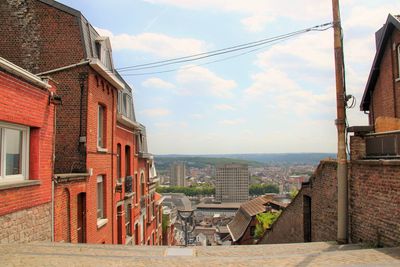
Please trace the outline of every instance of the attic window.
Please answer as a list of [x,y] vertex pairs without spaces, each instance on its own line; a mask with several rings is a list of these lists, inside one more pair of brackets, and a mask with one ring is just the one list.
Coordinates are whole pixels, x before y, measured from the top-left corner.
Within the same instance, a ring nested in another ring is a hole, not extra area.
[[96,40],[96,51],[98,59],[104,63],[106,60],[106,45],[104,41],[105,40]]

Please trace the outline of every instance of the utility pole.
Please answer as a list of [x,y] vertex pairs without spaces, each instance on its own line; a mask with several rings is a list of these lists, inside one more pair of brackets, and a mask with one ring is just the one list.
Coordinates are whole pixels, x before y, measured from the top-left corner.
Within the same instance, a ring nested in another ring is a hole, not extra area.
[[346,131],[346,110],[345,103],[346,101],[344,75],[344,68],[342,36],[342,31],[339,4],[339,0],[332,0],[334,31],[334,41],[335,63],[336,87],[337,115],[336,123],[338,136],[337,169],[338,193],[338,222],[337,241],[340,243],[347,243],[348,241],[347,233],[348,223],[348,192],[347,169],[346,138],[345,129]]

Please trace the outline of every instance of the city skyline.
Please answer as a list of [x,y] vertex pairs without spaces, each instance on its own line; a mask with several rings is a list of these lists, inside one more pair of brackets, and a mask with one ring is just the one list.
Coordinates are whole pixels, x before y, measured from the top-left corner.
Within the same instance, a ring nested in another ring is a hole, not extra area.
[[[157,154],[199,154],[329,152],[336,151],[335,104],[335,87],[333,66],[332,29],[324,32],[312,32],[230,60],[202,66],[184,65],[171,66],[180,70],[172,72],[139,76],[123,76],[134,89],[134,97],[137,119],[147,126],[150,150]],[[230,1],[229,5],[224,5],[223,1],[187,1],[165,0],[117,1],[112,4],[107,1],[82,1],[62,0],[61,2],[80,10],[93,24],[102,35],[110,36],[113,49],[114,61],[117,68],[199,53],[257,40],[290,32],[331,21],[331,1],[320,1],[312,6],[306,6],[306,1],[292,0],[290,4],[267,1]],[[358,101],[356,107],[348,112],[349,125],[367,125],[367,116],[360,113],[358,108],[373,58],[375,47],[374,33],[379,29],[389,13],[400,9],[400,4],[393,1],[341,1],[348,94],[355,95]],[[160,68],[124,73],[128,75],[165,70]]]

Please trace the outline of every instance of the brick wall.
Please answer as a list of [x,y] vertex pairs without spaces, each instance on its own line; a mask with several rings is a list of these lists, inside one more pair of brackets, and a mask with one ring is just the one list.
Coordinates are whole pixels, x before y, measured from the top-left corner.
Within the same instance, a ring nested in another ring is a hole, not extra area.
[[[400,246],[400,218],[399,214],[400,192],[400,160],[352,160],[349,169],[349,238],[352,243],[364,242],[372,245],[387,246]],[[336,240],[337,217],[336,172],[336,163],[332,161],[324,162],[320,164],[309,185],[302,188],[297,196],[285,210],[259,243],[285,243],[304,242],[303,221],[303,196],[310,196],[312,203],[311,211],[312,215],[312,241],[329,241]],[[360,143],[358,138],[352,138],[352,142]],[[353,143],[351,147],[357,147]]]
[[61,11],[47,5],[37,0],[27,0],[23,1],[0,1],[0,30],[6,38],[1,38],[0,43],[0,56],[34,73],[37,73],[63,66],[77,63],[84,58],[84,53],[81,41],[81,36],[78,18],[66,12]]
[[400,200],[400,160],[361,160],[352,162],[351,171],[351,175],[349,180],[350,192],[350,225],[351,241],[355,243],[360,242],[365,242],[376,245],[391,246],[400,246],[400,210],[399,206]]
[[48,99],[49,93],[45,90],[38,88],[0,70],[0,121],[18,124],[31,127],[30,128],[29,180],[38,180],[42,183],[39,185],[4,190],[0,190],[0,216],[12,212],[28,208],[50,202],[51,196],[52,161],[53,147],[53,134],[54,106],[49,104]]
[[[77,230],[78,224],[77,218],[78,210],[78,194],[87,192],[87,179],[84,177],[75,177],[76,181],[66,182],[61,182],[56,184],[55,191],[55,218],[54,223],[55,241],[58,242],[62,241],[67,242],[78,243],[78,234]],[[94,207],[87,207],[87,209],[91,209]],[[91,240],[87,240],[90,242]]]
[[261,239],[259,243],[267,244],[276,243],[289,243],[304,242],[304,225],[303,220],[304,196],[311,197],[311,241],[322,241],[335,240],[337,231],[337,214],[336,205],[337,201],[336,184],[336,161],[327,160],[321,162],[314,174],[310,179],[309,185],[303,186],[295,198],[281,214],[270,230],[266,232],[265,236]]
[[29,145],[29,180],[40,180],[40,184],[23,187],[13,188],[1,188],[0,193],[0,243],[26,242],[33,241],[51,241],[51,216],[50,212],[52,165],[53,145],[53,134],[54,106],[48,102],[48,98],[49,94],[47,90],[34,86],[0,70],[0,121],[27,126],[30,128]]

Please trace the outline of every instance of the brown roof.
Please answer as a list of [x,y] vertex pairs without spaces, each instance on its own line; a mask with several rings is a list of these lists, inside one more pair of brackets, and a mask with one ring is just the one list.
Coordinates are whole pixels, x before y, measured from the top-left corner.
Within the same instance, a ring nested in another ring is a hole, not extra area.
[[273,200],[273,196],[269,195],[264,195],[251,200],[246,202],[241,205],[239,210],[236,212],[235,216],[231,222],[227,226],[231,236],[234,242],[240,239],[246,230],[248,226],[252,219],[252,217],[267,210],[267,204],[271,202],[277,203]]
[[241,205],[240,208],[241,209],[246,212],[249,216],[254,216],[258,214],[266,211],[266,204],[268,204],[274,198],[270,195],[264,195],[266,196],[261,196],[246,202]]
[[233,241],[236,241],[240,239],[246,230],[248,226],[251,221],[252,217],[250,216],[241,209],[239,209],[235,215],[234,219],[227,225],[227,227],[231,236]]

